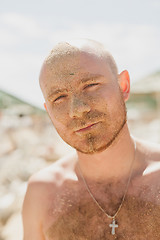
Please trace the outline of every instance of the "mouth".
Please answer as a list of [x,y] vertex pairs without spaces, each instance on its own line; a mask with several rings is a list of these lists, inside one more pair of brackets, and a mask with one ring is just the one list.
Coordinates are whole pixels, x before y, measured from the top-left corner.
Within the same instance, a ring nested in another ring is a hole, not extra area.
[[75,131],[76,133],[80,133],[85,132],[89,130],[90,130],[96,126],[99,122],[91,124],[90,124]]

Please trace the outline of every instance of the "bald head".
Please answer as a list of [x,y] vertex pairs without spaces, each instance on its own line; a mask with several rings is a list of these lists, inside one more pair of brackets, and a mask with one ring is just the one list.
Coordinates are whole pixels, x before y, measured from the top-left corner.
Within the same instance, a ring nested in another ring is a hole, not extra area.
[[52,49],[50,53],[46,58],[43,64],[40,75],[40,85],[42,88],[43,77],[45,71],[45,75],[56,74],[56,70],[59,71],[59,66],[63,65],[64,61],[68,63],[72,62],[72,66],[74,64],[72,60],[78,59],[81,54],[86,54],[100,59],[104,59],[109,67],[113,74],[117,76],[118,73],[117,66],[113,57],[104,47],[101,43],[91,40],[82,39],[78,40],[74,40],[67,42],[62,42],[58,44]]

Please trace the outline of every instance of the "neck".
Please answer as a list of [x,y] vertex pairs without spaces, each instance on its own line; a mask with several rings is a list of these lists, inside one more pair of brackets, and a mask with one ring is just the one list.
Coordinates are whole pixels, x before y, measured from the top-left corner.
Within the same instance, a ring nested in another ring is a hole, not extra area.
[[99,182],[104,181],[115,181],[124,178],[128,177],[130,167],[135,156],[135,146],[134,142],[129,133],[129,131],[126,123],[124,127],[122,130],[119,135],[111,145],[105,150],[99,153],[91,154],[86,154],[78,152],[77,153],[78,155],[79,165],[84,176],[84,177],[93,181]]

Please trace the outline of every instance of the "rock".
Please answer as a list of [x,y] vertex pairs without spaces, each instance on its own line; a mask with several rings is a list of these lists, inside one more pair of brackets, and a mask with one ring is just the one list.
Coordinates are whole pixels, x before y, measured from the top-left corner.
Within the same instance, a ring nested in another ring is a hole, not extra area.
[[5,133],[1,133],[0,136],[0,144],[1,142],[0,151],[0,157],[2,157],[2,156],[11,152],[16,148],[14,143],[10,137],[9,136],[7,132]]
[[5,225],[6,221],[10,218],[11,215],[18,211],[20,211],[22,206],[24,195],[26,191],[27,186],[27,182],[23,182],[18,179],[13,181],[12,182],[10,185],[9,183],[7,188],[3,188],[0,195],[0,220],[1,224]]
[[15,213],[10,217],[2,231],[2,239],[9,240],[22,240],[23,236],[23,232],[22,221],[20,212],[16,212],[18,213]]
[[5,156],[1,158],[0,165],[0,183],[3,184],[11,183],[13,181],[17,179],[20,179],[24,181],[29,180],[27,179],[31,176],[30,175],[44,167],[47,166],[45,159],[39,157],[35,157],[30,155],[27,156],[23,150],[21,149],[19,149],[12,152],[12,153]]
[[1,223],[4,224],[5,224],[5,223],[11,215],[16,210],[13,210],[14,206],[14,204],[16,196],[14,194],[10,193],[7,194],[3,196],[1,196],[0,201],[0,215]]

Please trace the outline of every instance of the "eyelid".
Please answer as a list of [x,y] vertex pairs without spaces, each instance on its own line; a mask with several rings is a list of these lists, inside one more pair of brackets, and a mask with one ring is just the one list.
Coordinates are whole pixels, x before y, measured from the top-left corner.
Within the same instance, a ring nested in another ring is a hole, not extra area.
[[84,86],[84,90],[85,89],[89,87],[99,85],[99,83],[89,83],[91,84],[87,84]]
[[53,98],[53,102],[55,102],[60,99],[64,97],[68,97],[67,96],[66,94],[61,94],[63,95],[60,95],[54,99]]

